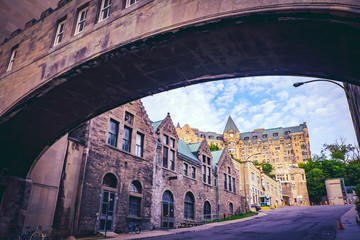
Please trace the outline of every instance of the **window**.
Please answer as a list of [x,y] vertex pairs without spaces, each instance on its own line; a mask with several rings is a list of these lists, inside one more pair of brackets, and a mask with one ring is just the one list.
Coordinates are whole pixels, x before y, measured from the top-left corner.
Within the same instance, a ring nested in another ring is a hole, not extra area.
[[227,176],[228,175],[224,174],[224,189],[227,190]]
[[194,219],[194,197],[192,193],[190,192],[189,192],[185,195],[184,208],[184,218],[187,219]]
[[138,2],[138,0],[126,0],[126,8],[131,6]]
[[249,137],[245,137],[244,139],[245,141],[249,140]]
[[115,188],[117,187],[117,180],[114,174],[110,173],[108,173],[104,176],[103,181],[103,186]]
[[107,19],[110,15],[111,0],[102,0],[101,5],[99,21],[100,23],[103,20]]
[[211,206],[209,202],[207,201],[205,201],[204,204],[203,215],[204,213],[204,219],[210,220],[211,218]]
[[12,68],[17,54],[18,48],[18,46],[14,46],[16,47],[13,47],[11,53],[9,62],[8,66],[7,71],[10,71]]
[[211,184],[211,171],[210,167],[207,167],[207,179],[208,177],[207,181],[208,179],[208,184]]
[[163,147],[163,167],[167,168],[168,166],[168,149],[167,147]]
[[296,184],[292,184],[292,190],[296,190]]
[[137,133],[136,140],[136,155],[140,157],[143,157],[143,149],[144,139],[144,135],[140,133]]
[[112,146],[117,147],[118,132],[119,124],[119,123],[112,119],[110,119],[109,133],[108,137],[108,141],[107,143]]
[[203,166],[203,182],[206,183],[206,166]]
[[232,168],[228,167],[228,174],[231,174],[231,169]]
[[233,182],[233,192],[236,193],[235,179],[236,178],[232,178]]
[[196,176],[196,168],[194,167],[192,167],[192,176],[191,174],[192,178],[194,178],[195,180]]
[[175,151],[171,150],[170,151],[170,169],[173,170],[175,169],[175,164],[173,163],[175,163],[174,159],[175,161]]
[[163,135],[163,144],[168,144],[168,136],[167,135]]
[[78,12],[78,17],[76,25],[75,34],[75,35],[82,32],[84,30],[85,24],[85,20],[87,15],[88,9],[88,7],[86,7],[82,9]]
[[186,175],[187,177],[188,173],[188,164],[184,163],[183,167],[184,169],[184,175]]
[[251,177],[252,181],[255,181],[255,176],[254,172],[251,172]]
[[123,141],[122,150],[129,152],[131,151],[131,141],[132,129],[126,126],[124,126],[124,130]]
[[135,116],[130,113],[126,112],[125,112],[125,122],[131,125],[133,124],[134,117]]
[[175,146],[175,140],[172,138],[170,138],[170,147],[174,148]]
[[130,186],[129,208],[129,215],[131,216],[140,217],[141,210],[142,188],[140,182],[136,181],[133,181]]
[[263,138],[267,138],[267,134],[263,134],[262,137]]
[[228,176],[229,182],[229,191],[232,191],[231,178],[231,176]]
[[273,133],[274,138],[275,137],[278,136],[278,133]]
[[59,22],[57,26],[57,29],[54,42],[54,46],[56,46],[58,45],[62,42],[64,29],[65,21],[66,20],[63,20]]

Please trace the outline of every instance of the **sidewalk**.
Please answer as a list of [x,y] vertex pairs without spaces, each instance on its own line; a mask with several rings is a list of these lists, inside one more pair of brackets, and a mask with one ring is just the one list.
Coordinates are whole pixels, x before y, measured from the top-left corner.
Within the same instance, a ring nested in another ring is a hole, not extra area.
[[344,228],[344,230],[339,230],[338,228],[336,235],[336,240],[359,240],[360,238],[360,224],[356,223],[356,213],[355,204],[350,210],[341,217],[341,222]]
[[267,215],[267,214],[260,212],[259,213],[259,214],[255,216],[229,221],[211,223],[193,227],[187,228],[180,228],[176,229],[162,230],[144,231],[139,234],[132,233],[126,234],[119,234],[112,237],[115,237],[110,239],[112,240],[118,240],[139,239],[143,239],[153,237],[162,236],[181,233],[186,232],[191,232],[204,230],[218,226],[220,226],[235,223],[246,221],[253,219],[254,219]]

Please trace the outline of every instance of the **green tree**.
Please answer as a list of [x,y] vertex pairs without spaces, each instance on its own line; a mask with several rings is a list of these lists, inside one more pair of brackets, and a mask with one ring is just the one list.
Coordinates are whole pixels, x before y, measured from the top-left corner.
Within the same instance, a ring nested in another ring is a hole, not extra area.
[[212,151],[216,151],[220,150],[219,147],[214,144],[211,143],[209,146],[210,150]]
[[311,170],[306,174],[307,178],[307,184],[309,196],[311,202],[319,203],[321,200],[321,196],[326,195],[325,180],[325,176],[322,170],[317,168],[315,168]]

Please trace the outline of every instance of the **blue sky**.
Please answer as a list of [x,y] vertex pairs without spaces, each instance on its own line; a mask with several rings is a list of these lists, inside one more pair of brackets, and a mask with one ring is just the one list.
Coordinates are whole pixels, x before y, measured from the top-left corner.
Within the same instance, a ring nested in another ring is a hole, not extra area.
[[148,114],[152,121],[162,120],[169,111],[175,125],[179,122],[181,126],[187,123],[192,127],[205,131],[211,131],[222,133],[229,115],[232,117],[241,132],[247,132],[259,128],[267,128],[295,126],[307,121],[310,139],[310,147],[313,154],[319,154],[325,143],[333,143],[341,137],[346,139],[346,143],[357,144],[353,126],[344,92],[341,88],[332,83],[324,82],[309,83],[297,88],[291,86],[295,82],[310,80],[310,78],[275,76],[267,76],[265,77],[253,77],[233,79],[199,84],[162,93],[142,99]]

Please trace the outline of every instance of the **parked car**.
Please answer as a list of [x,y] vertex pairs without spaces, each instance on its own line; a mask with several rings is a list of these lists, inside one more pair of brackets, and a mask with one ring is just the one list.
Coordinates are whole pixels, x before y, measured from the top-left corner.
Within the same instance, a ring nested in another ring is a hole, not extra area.
[[251,204],[251,208],[255,208],[256,210],[257,211],[261,210],[261,206],[257,204]]

